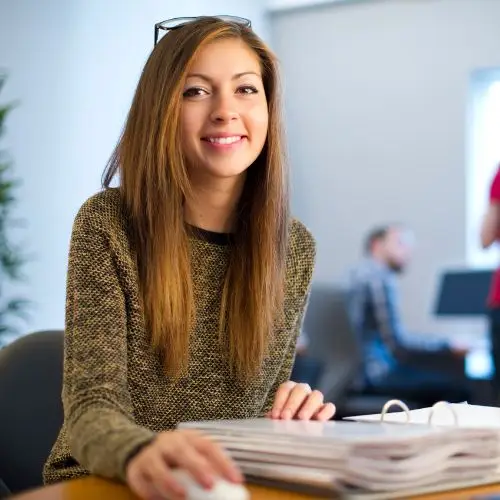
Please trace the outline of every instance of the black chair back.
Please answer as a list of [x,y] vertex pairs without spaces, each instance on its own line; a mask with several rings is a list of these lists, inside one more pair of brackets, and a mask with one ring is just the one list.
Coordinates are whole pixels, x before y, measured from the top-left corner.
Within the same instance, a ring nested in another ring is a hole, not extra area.
[[28,489],[43,485],[42,473],[44,464],[56,439],[63,422],[63,411],[61,399],[63,359],[63,331],[41,331],[21,337],[0,350],[0,479],[13,494]]
[[329,286],[313,285],[306,315],[304,321],[304,329],[309,338],[309,354],[322,364],[323,370],[318,387],[329,401],[338,401],[351,386],[361,372],[361,347],[348,313],[347,296],[345,290]]

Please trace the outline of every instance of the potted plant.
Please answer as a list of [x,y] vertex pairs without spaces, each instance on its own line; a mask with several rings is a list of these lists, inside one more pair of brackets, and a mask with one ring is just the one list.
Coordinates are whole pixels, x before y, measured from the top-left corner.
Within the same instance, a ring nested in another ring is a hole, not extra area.
[[[12,211],[16,201],[15,193],[19,182],[13,175],[13,165],[6,151],[0,148],[0,348],[6,344],[10,338],[20,333],[18,329],[18,319],[27,319],[26,315],[28,302],[21,298],[10,298],[6,296],[5,284],[23,280],[22,268],[26,258],[19,245],[13,243],[11,229],[19,224],[19,221],[13,218]],[[0,104],[0,141],[5,133],[5,123],[8,116],[14,107],[14,103]],[[6,75],[0,75],[0,94],[6,80]]]

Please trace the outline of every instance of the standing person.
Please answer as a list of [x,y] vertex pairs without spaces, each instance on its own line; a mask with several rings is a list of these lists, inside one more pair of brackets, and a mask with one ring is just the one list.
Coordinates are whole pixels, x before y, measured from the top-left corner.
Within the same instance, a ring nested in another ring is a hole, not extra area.
[[[500,404],[500,266],[493,274],[488,301],[489,330],[492,354],[494,366],[493,387],[497,404]],[[500,166],[499,166],[493,178],[490,186],[488,207],[483,219],[480,232],[480,237],[483,248],[488,248],[500,239]]]
[[[175,428],[180,421],[262,417],[330,420],[335,408],[307,386],[289,380],[314,266],[315,244],[310,232],[289,214],[288,179],[283,143],[276,59],[243,19],[201,18],[165,21],[156,26],[155,39],[162,28],[166,33],[153,50],[142,73],[122,136],[104,174],[104,190],[85,202],[76,217],[71,240],[68,269],[63,389],[64,423],[44,470],[45,482],[51,483],[92,473],[125,481],[142,499],[184,494],[181,486],[170,473],[173,467],[185,468],[203,487],[210,488],[218,476],[234,482],[243,481],[240,472],[218,445],[199,434]],[[119,173],[119,189],[110,188],[111,180]]]

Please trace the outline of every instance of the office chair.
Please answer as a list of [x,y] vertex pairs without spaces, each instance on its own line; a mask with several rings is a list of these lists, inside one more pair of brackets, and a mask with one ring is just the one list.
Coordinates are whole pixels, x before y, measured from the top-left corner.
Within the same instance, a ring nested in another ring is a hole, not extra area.
[[340,288],[318,285],[313,285],[304,324],[304,328],[309,337],[308,354],[320,362],[322,366],[322,372],[317,388],[325,395],[325,400],[333,402],[337,407],[336,418],[357,414],[378,413],[386,401],[383,396],[360,394],[353,394],[351,390],[356,379],[362,372],[362,362],[361,345],[353,328],[348,312],[346,291]]
[[56,439],[63,422],[63,411],[61,399],[64,331],[41,331],[21,337],[0,350],[0,483],[12,494],[43,485],[42,474],[44,463]]
[[[361,342],[352,324],[348,309],[347,292],[341,288],[313,285],[309,302],[309,306],[304,321],[304,327],[310,339],[308,351],[310,356],[318,360],[322,366],[322,373],[317,389],[324,393],[325,400],[332,402],[336,405],[336,420],[349,416],[379,413],[388,399],[389,395],[365,392],[364,387],[357,388],[356,383],[363,372],[363,359]],[[410,401],[405,401],[410,408],[420,407],[417,403]],[[363,380],[360,385],[364,386]]]
[[336,402],[349,386],[359,370],[361,359],[358,345],[351,328],[345,304],[345,296],[344,291],[320,285],[316,286],[313,285],[304,322],[304,328],[309,337],[308,354],[322,364],[322,373],[317,388],[325,394],[325,399]]

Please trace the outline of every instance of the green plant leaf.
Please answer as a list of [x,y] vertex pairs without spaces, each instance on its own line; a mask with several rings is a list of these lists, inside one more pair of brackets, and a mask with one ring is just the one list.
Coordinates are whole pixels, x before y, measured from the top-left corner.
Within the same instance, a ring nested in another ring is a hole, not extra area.
[[31,302],[25,299],[16,298],[18,299],[12,299],[8,301],[8,302],[1,311],[0,314],[11,314],[17,317],[27,321],[30,317],[27,311],[31,305]]
[[[21,183],[19,179],[16,179],[13,170],[13,164],[7,151],[1,149],[0,154],[0,298],[3,294],[2,285],[8,279],[20,282],[24,277],[22,271],[26,258],[23,247],[12,243],[9,232],[11,228],[20,226],[20,219],[10,217],[12,209],[16,202],[16,190]],[[14,326],[15,322],[11,322],[10,318],[28,319],[28,310],[31,302],[21,298],[5,300],[0,308],[0,346],[2,335],[18,332]],[[15,101],[0,105],[0,138],[6,130],[6,121],[13,109],[19,105]],[[3,88],[8,76],[0,71],[0,92]]]

